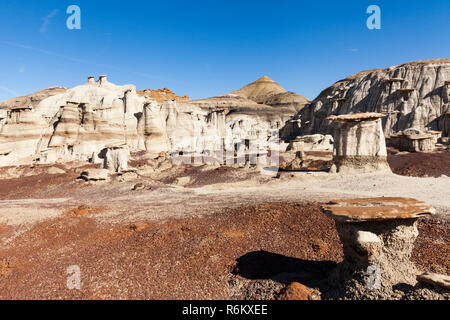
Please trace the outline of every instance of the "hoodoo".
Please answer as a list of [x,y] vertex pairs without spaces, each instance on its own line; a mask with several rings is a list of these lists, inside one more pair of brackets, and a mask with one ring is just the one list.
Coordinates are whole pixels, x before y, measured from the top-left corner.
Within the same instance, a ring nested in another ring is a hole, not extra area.
[[332,285],[343,287],[346,293],[350,293],[357,298],[367,298],[376,296],[381,293],[388,294],[392,293],[394,286],[400,284],[416,285],[416,277],[419,273],[416,267],[410,260],[415,241],[419,234],[417,227],[417,221],[419,217],[435,214],[435,209],[424,202],[408,198],[392,198],[368,198],[331,201],[321,207],[322,211],[335,220],[338,233],[343,245],[344,259],[333,272],[330,279]]
[[385,139],[382,129],[381,122],[382,114],[376,113],[359,113],[329,117],[328,120],[340,123],[334,133],[334,143],[333,166],[330,172],[347,173],[360,172],[391,171],[387,162],[387,153]]

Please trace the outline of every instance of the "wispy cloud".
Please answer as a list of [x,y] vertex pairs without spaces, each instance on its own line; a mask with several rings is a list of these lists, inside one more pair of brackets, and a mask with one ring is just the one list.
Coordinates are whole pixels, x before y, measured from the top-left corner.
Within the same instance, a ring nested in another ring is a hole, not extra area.
[[19,73],[24,73],[26,71],[26,67],[27,66],[24,65],[20,66],[19,71]]
[[353,52],[357,53],[355,52],[359,52],[359,48],[353,48],[349,49],[349,51]]
[[54,9],[54,10],[45,17],[44,16],[43,22],[40,28],[40,33],[46,33],[49,25],[52,18],[57,15],[59,11],[58,9]]
[[19,94],[15,91],[5,86],[1,86],[0,84],[0,90],[5,92],[9,94],[14,96],[15,97],[19,96]]
[[[161,77],[142,72],[131,70],[127,68],[123,68],[112,65],[97,63],[92,61],[69,56],[55,52],[31,46],[13,42],[5,41],[0,41],[0,43],[8,46],[20,48],[31,51],[38,52],[43,54],[60,58],[70,61],[78,63],[87,64],[109,69],[124,72],[129,72],[134,74],[143,78],[152,79],[161,79]],[[165,81],[176,82],[172,79],[164,78]]]

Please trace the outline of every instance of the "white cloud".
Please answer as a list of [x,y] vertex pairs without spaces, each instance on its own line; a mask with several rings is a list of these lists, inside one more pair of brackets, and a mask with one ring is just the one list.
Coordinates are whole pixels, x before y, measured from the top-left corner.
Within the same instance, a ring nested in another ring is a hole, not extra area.
[[26,69],[25,65],[22,65],[19,69],[19,73],[23,73],[27,70]]
[[58,9],[54,9],[53,11],[46,16],[43,20],[44,20],[40,28],[40,33],[45,33],[47,30],[51,20],[54,16],[58,14],[59,10]]

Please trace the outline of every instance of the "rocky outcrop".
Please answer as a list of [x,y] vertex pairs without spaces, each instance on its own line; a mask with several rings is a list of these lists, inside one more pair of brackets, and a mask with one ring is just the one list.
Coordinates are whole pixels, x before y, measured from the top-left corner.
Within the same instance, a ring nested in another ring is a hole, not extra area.
[[29,96],[3,103],[0,115],[0,166],[40,163],[49,163],[71,161],[89,161],[93,163],[101,163],[100,152],[108,146],[127,145],[130,152],[144,151],[155,156],[158,152],[202,154],[224,149],[233,151],[242,147],[248,148],[249,141],[259,137],[263,143],[267,143],[271,137],[278,139],[278,132],[302,105],[303,99],[281,89],[277,91],[269,88],[278,87],[272,80],[270,86],[258,84],[256,89],[248,93],[251,98],[267,98],[274,106],[266,105],[238,95],[232,94],[195,101],[183,101],[189,99],[152,100],[149,96],[170,96],[170,90],[166,89],[151,92],[147,90],[138,94],[134,85],[117,86],[109,82],[106,76],[100,76],[97,82],[90,76],[85,84],[69,89],[50,88]]
[[439,118],[450,109],[449,95],[450,91],[450,59],[434,59],[407,63],[383,69],[370,70],[359,73],[337,82],[325,90],[308,106],[304,108],[295,116],[293,120],[300,120],[301,124],[295,135],[301,135],[319,133],[325,134],[334,132],[334,124],[326,119],[331,115],[338,115],[362,112],[376,112],[384,114],[383,125],[384,134],[388,137],[394,133],[410,128],[437,130],[442,130],[443,125],[439,125]]
[[117,172],[121,172],[128,169],[128,162],[130,155],[129,149],[127,145],[123,145],[119,146],[110,146],[103,150],[104,164],[104,169],[107,169],[111,171]]
[[387,161],[387,154],[385,138],[382,129],[381,122],[382,114],[376,113],[360,113],[354,114],[335,116],[330,116],[328,120],[338,123],[334,133],[334,144],[333,165],[330,172],[346,173],[384,171],[391,172]]
[[178,102],[187,102],[190,100],[189,96],[185,95],[186,96],[179,96],[172,92],[169,88],[163,88],[161,89],[154,90],[150,89],[142,90],[137,90],[137,94],[143,96],[144,96],[157,101],[158,103],[162,103],[168,100],[172,100]]

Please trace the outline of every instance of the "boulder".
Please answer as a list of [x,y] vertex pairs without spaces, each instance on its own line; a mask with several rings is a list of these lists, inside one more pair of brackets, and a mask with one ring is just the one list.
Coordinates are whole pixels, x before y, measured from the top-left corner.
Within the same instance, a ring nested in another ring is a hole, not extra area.
[[319,295],[315,293],[312,289],[298,282],[293,282],[290,284],[285,288],[284,288],[278,297],[278,300],[320,300],[320,299]]
[[431,152],[436,149],[436,145],[441,136],[442,133],[437,131],[424,131],[414,128],[410,128],[396,134],[392,134],[387,140],[387,143],[391,146],[401,151],[416,152]]
[[104,181],[109,180],[109,170],[105,169],[90,168],[90,169],[83,170],[80,174],[79,179],[82,179],[86,181]]

